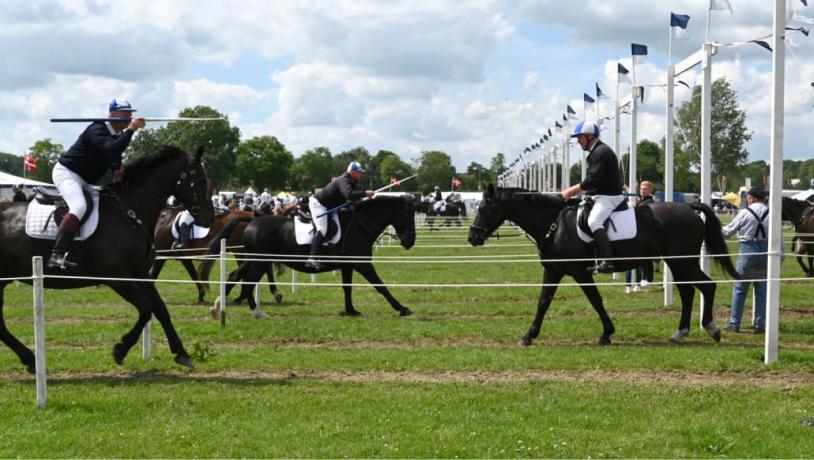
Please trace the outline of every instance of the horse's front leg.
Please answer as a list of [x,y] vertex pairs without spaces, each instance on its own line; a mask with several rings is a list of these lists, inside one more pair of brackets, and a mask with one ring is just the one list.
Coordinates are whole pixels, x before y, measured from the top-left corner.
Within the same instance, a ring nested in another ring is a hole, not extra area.
[[138,318],[136,323],[126,334],[122,336],[121,341],[115,344],[112,352],[114,360],[117,364],[122,365],[129,351],[136,343],[145,325],[151,319],[153,307],[152,305],[153,299],[150,293],[142,287],[149,283],[131,282],[116,282],[109,285],[118,294],[138,310]]
[[544,317],[552,301],[558,285],[564,275],[562,272],[547,268],[544,270],[543,285],[537,307],[537,312],[531,326],[526,334],[520,339],[520,346],[530,346],[534,340],[538,337]]
[[796,241],[797,247],[795,251],[795,258],[806,276],[813,276],[810,268],[810,262],[808,247],[809,245],[802,240],[802,238],[795,236],[794,240]]
[[192,261],[188,259],[179,259],[181,263],[186,270],[191,279],[194,281],[198,292],[198,296],[197,301],[200,304],[204,303],[204,297],[206,293],[205,284],[201,283],[196,270]]
[[352,291],[353,269],[350,265],[343,265],[341,269],[345,307],[344,315],[349,316],[361,316],[361,313],[354,308],[352,298]]
[[599,316],[603,326],[603,333],[598,342],[599,345],[609,345],[611,342],[610,337],[615,331],[614,326],[605,308],[600,294],[597,288],[594,284],[594,279],[592,274],[588,271],[577,268],[574,274],[574,278],[580,285],[580,287]]
[[392,308],[399,312],[400,316],[408,316],[412,315],[412,311],[408,308],[403,306],[398,300],[393,297],[376,272],[372,264],[366,263],[364,264],[354,265],[354,269],[364,276],[368,282],[372,284],[375,288],[390,304]]

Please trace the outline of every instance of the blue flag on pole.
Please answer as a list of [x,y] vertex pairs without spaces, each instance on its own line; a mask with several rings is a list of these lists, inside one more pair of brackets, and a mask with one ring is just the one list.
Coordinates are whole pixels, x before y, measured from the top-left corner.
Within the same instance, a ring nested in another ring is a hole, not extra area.
[[586,93],[584,93],[584,97],[583,99],[585,103],[589,103],[591,104],[595,102],[595,100],[590,96]]
[[597,82],[595,86],[596,90],[596,98],[599,99],[606,97],[598,85],[598,83]]
[[631,49],[633,60],[633,65],[648,63],[647,57],[648,51],[646,45],[631,43]]
[[671,39],[688,39],[687,27],[691,16],[671,13]]
[[629,71],[620,63],[619,62],[617,67],[618,71],[618,77],[619,81],[623,80],[629,83],[632,83],[629,76]]
[[568,119],[579,119],[574,110],[569,104],[567,107],[567,111]]

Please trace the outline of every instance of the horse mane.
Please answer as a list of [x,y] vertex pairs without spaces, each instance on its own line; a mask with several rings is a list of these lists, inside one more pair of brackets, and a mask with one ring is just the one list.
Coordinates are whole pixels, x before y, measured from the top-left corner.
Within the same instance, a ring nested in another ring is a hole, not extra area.
[[406,194],[399,196],[378,196],[372,199],[364,200],[354,206],[362,208],[377,206],[384,206],[389,205],[396,202],[406,202],[410,199],[412,199],[411,195]]
[[531,191],[521,188],[497,188],[495,191],[495,197],[498,201],[505,202],[528,203],[536,206],[545,207],[562,207],[563,203],[560,195],[556,193],[544,193],[535,191]]
[[183,155],[188,155],[185,151],[175,146],[165,144],[157,154],[140,158],[132,163],[125,165],[122,181],[130,180],[148,171],[152,170],[159,165],[176,159]]

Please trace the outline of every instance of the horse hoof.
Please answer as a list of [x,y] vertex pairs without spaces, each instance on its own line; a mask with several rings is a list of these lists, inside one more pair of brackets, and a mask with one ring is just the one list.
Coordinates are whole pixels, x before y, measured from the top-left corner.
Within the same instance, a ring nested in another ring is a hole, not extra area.
[[404,308],[400,310],[400,316],[407,317],[405,316],[410,316],[414,313],[408,308],[404,307]]
[[256,319],[269,319],[270,317],[269,315],[258,309],[254,309],[256,310],[252,310],[252,316]]
[[117,365],[122,365],[127,354],[127,350],[125,348],[124,344],[118,343],[114,345],[112,353],[114,360]]
[[176,363],[182,366],[193,368],[194,364],[192,358],[189,356],[176,355],[175,359],[174,359]]
[[345,311],[340,313],[341,316],[355,317],[359,317],[362,316],[362,313],[356,310],[352,310],[348,311],[347,310]]
[[704,326],[705,331],[717,342],[720,342],[721,338],[721,330],[712,322],[711,322],[706,326]]
[[670,342],[678,344],[678,343],[682,343],[684,338],[685,337],[689,335],[689,329],[681,329],[677,331],[673,335],[669,340]]
[[609,337],[601,336],[598,341],[598,345],[603,346],[607,346],[611,344],[611,341]]
[[527,347],[532,345],[533,341],[530,337],[526,336],[524,336],[519,340],[519,345],[523,347]]
[[36,372],[36,367],[34,363],[29,363],[31,364],[26,365],[26,369],[29,374],[35,374]]
[[274,295],[274,298],[276,302],[278,305],[282,303],[283,296],[280,294],[278,293]]

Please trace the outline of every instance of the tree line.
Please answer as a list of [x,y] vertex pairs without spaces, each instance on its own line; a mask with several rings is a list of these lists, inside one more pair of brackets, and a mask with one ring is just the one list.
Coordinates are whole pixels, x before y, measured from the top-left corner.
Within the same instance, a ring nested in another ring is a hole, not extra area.
[[[350,161],[358,161],[366,167],[365,186],[374,189],[389,184],[392,177],[404,178],[418,173],[417,179],[403,183],[398,190],[427,193],[437,186],[450,191],[453,177],[461,181],[460,191],[477,191],[492,183],[506,170],[506,159],[504,153],[495,153],[488,166],[472,161],[465,170],[456,170],[449,155],[443,151],[431,150],[423,151],[418,158],[405,160],[396,152],[381,150],[373,154],[361,146],[337,153],[324,146],[315,147],[296,156],[275,136],[265,135],[243,140],[239,128],[217,121],[195,123],[170,122],[166,126],[142,129],[125,152],[126,162],[157,152],[161,145],[169,144],[192,151],[203,145],[208,173],[219,190],[238,190],[250,185],[259,192],[263,189],[305,191],[324,186],[335,176],[343,172]],[[738,105],[737,94],[724,78],[714,81],[712,88],[712,167],[713,189],[722,191],[735,190],[749,178],[754,185],[761,184],[769,172],[768,164],[763,160],[749,162],[745,145],[752,137],[745,124],[746,112]],[[700,85],[692,88],[692,97],[677,108],[675,120],[674,187],[676,191],[695,192],[700,191]],[[645,139],[637,144],[637,180],[649,180],[662,191],[664,180],[664,138],[658,143]],[[51,182],[51,169],[65,148],[46,138],[33,143],[28,154],[37,159],[37,171],[28,175],[31,179]],[[801,161],[784,160],[784,188],[806,189],[814,175],[814,159]],[[0,170],[20,176],[23,166],[23,157],[0,152]],[[206,106],[197,106],[181,110],[179,117],[224,117],[216,109]],[[580,181],[581,166],[578,162],[570,168],[571,183]],[[629,154],[623,153],[620,159],[623,169],[627,169]]]

